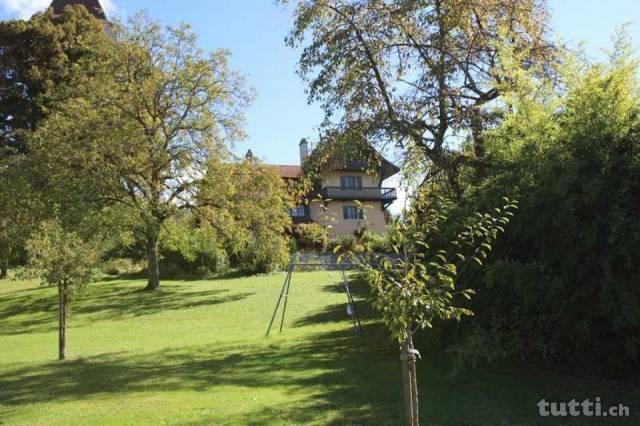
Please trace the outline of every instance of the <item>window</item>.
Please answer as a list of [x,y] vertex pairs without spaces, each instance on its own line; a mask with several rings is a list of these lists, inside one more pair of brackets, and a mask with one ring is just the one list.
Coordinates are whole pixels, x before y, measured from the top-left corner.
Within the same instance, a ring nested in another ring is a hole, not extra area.
[[295,218],[303,218],[307,216],[306,211],[306,207],[304,206],[297,206],[297,207],[289,209],[289,213],[290,217]]
[[341,189],[345,190],[346,189],[356,189],[361,190],[362,188],[362,177],[360,176],[341,176]]
[[364,219],[364,214],[363,209],[359,208],[355,206],[344,206],[343,209],[343,216],[345,220],[359,220]]

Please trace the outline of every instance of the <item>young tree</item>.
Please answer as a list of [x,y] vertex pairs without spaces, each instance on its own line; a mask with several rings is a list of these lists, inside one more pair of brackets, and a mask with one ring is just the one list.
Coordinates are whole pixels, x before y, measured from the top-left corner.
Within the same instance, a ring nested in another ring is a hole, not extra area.
[[458,306],[455,298],[460,295],[470,299],[474,293],[472,289],[458,290],[455,282],[470,264],[475,263],[481,266],[491,250],[493,242],[504,229],[517,206],[516,202],[505,198],[505,204],[491,213],[477,214],[462,222],[463,229],[452,242],[442,244],[446,234],[443,229],[449,219],[448,214],[452,203],[419,194],[414,200],[410,211],[405,212],[405,220],[394,221],[390,236],[392,249],[399,258],[382,257],[363,263],[366,278],[372,289],[373,306],[381,313],[383,322],[393,338],[401,345],[401,354],[405,402],[406,424],[413,426],[419,426],[419,406],[416,367],[416,357],[419,353],[414,346],[414,334],[419,330],[432,327],[435,321],[456,319],[473,314],[469,309]]
[[87,244],[76,233],[65,231],[58,222],[48,221],[43,223],[27,244],[27,250],[29,258],[29,267],[32,272],[41,279],[44,285],[57,287],[58,291],[59,355],[59,360],[64,360],[66,356],[66,341],[67,321],[69,317],[69,306],[74,297],[91,281],[93,268],[98,264],[99,252],[94,245]]
[[[61,93],[72,92],[67,101],[50,116],[37,132],[30,147],[37,153],[36,159],[41,166],[49,167],[53,187],[64,188],[67,194],[82,194],[83,201],[124,203],[137,211],[143,223],[148,257],[148,290],[159,288],[158,240],[162,224],[180,208],[190,208],[210,158],[219,155],[230,141],[242,138],[243,108],[250,99],[250,93],[243,88],[244,79],[228,67],[228,52],[222,49],[206,55],[197,46],[197,39],[187,26],[163,28],[140,14],[124,27],[114,29],[117,41],[107,53],[106,59],[92,68],[79,70],[72,87],[61,89]],[[52,148],[48,141],[57,141]]]
[[[342,131],[356,131],[366,139],[379,144],[390,142],[403,147],[407,160],[421,165],[429,177],[442,174],[449,178],[455,189],[457,172],[465,164],[481,165],[485,156],[483,129],[496,119],[486,107],[501,96],[501,87],[505,82],[501,75],[500,45],[507,43],[524,58],[519,67],[552,60],[552,50],[545,39],[548,16],[544,0],[394,0],[390,1],[368,0],[282,0],[283,3],[296,3],[295,25],[287,40],[291,46],[304,45],[299,71],[309,85],[309,102],[321,102],[325,112],[327,126]],[[462,153],[456,148],[466,137],[473,142],[473,155]]]

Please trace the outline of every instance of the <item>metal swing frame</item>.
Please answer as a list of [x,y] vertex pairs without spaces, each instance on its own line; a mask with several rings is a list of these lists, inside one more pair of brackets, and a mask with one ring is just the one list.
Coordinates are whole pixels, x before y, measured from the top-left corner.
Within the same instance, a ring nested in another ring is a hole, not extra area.
[[287,304],[289,297],[292,278],[293,273],[296,267],[319,267],[326,270],[339,271],[341,275],[343,288],[347,296],[348,306],[350,305],[352,309],[353,330],[355,335],[360,335],[362,331],[362,327],[358,313],[349,284],[345,270],[354,268],[357,265],[351,264],[327,263],[290,263],[287,268],[287,274],[266,333],[266,337],[269,337],[281,304],[283,305],[280,323],[279,332],[282,333],[286,312]]

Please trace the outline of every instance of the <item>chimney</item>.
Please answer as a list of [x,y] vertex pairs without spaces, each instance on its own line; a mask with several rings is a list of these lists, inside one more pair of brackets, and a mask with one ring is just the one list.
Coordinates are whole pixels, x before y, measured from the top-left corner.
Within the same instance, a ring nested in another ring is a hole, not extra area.
[[308,142],[306,138],[302,138],[299,145],[300,155],[300,161],[301,165],[302,165],[309,155],[309,146]]

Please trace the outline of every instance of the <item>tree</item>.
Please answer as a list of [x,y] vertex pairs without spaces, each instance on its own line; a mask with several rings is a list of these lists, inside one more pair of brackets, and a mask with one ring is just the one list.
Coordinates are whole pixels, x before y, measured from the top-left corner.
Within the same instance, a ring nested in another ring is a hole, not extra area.
[[46,117],[56,99],[47,95],[55,86],[67,83],[75,66],[94,56],[96,47],[109,42],[102,23],[94,18],[84,7],[70,7],[63,14],[55,15],[50,11],[36,15],[28,21],[0,21],[0,93],[0,159],[11,154],[26,152],[25,138],[28,133],[37,128],[40,121]]
[[238,162],[211,162],[206,177],[201,185],[197,199],[199,217],[216,227],[219,233],[226,242],[227,251],[241,270],[249,273],[272,272],[285,266],[289,257],[288,233],[291,226],[291,219],[287,210],[293,206],[293,200],[285,183],[276,171],[264,166],[255,160],[249,159]]
[[[309,85],[309,102],[322,102],[328,129],[358,133],[366,139],[381,145],[391,142],[403,148],[407,162],[420,165],[427,178],[437,177],[443,173],[458,192],[456,177],[460,168],[468,163],[480,166],[485,159],[483,131],[497,119],[487,107],[501,96],[501,87],[507,83],[501,74],[501,48],[506,43],[523,58],[518,66],[525,68],[535,63],[552,61],[553,51],[545,37],[548,16],[544,0],[391,0],[301,0],[296,2],[295,25],[287,40],[290,46],[304,46],[300,61],[299,72]],[[457,151],[464,138],[470,138],[473,144],[472,154]]]
[[492,248],[492,243],[504,229],[517,206],[517,202],[505,198],[505,204],[489,213],[478,213],[462,221],[462,230],[451,242],[447,243],[445,225],[451,227],[449,213],[453,203],[421,193],[413,201],[411,210],[404,213],[406,219],[393,222],[390,233],[391,248],[398,257],[377,256],[362,264],[366,279],[371,286],[373,305],[382,315],[382,321],[392,336],[401,346],[401,355],[405,401],[406,424],[413,426],[419,426],[419,406],[416,367],[416,357],[419,353],[414,346],[414,334],[419,330],[432,327],[436,321],[456,319],[473,314],[468,308],[457,306],[456,296],[463,296],[469,300],[476,293],[471,289],[457,289],[457,280],[472,263],[482,266]]
[[[206,56],[197,46],[197,39],[187,26],[163,28],[139,14],[125,26],[113,28],[117,41],[106,51],[104,60],[89,69],[79,69],[72,84],[58,91],[67,100],[51,114],[35,134],[30,146],[40,167],[48,167],[53,187],[64,188],[65,194],[80,194],[85,202],[122,203],[137,211],[143,223],[148,262],[148,290],[159,288],[158,241],[162,224],[179,210],[191,208],[197,189],[205,174],[209,158],[224,154],[228,142],[242,138],[243,108],[252,96],[243,86],[243,78],[228,68],[228,52],[221,49]],[[52,139],[57,142],[52,148],[49,143]]]
[[67,321],[69,317],[69,306],[72,301],[79,293],[92,279],[92,270],[97,264],[99,257],[99,252],[94,245],[86,244],[76,233],[65,231],[57,221],[48,221],[43,223],[38,230],[27,243],[27,250],[29,257],[29,266],[32,272],[41,279],[44,285],[57,287],[58,291],[59,355],[59,360],[64,360],[66,356],[66,341]]
[[41,196],[35,191],[24,170],[16,165],[21,161],[16,157],[4,159],[4,168],[0,167],[0,217],[0,279],[7,279],[9,268],[23,263],[25,256],[24,250],[27,239],[46,215],[46,210]]
[[521,210],[510,226],[510,231],[482,273],[467,277],[461,284],[471,289],[479,285],[486,289],[474,299],[472,309],[478,314],[459,330],[455,351],[462,365],[510,357],[547,360],[596,374],[619,378],[631,377],[639,370],[640,336],[640,288],[638,284],[640,266],[636,260],[640,244],[640,222],[635,220],[640,199],[640,86],[637,58],[625,34],[617,37],[608,61],[594,62],[585,59],[580,53],[567,55],[560,70],[562,90],[541,90],[537,80],[522,72],[516,89],[504,97],[510,110],[502,125],[487,134],[487,151],[491,158],[486,178],[477,183],[467,182],[463,203],[469,205],[486,204],[496,194],[517,188]]
[[57,16],[49,12],[38,14],[28,21],[0,21],[0,124],[0,225],[0,279],[6,276],[8,267],[24,261],[24,246],[29,235],[48,214],[48,206],[55,204],[43,186],[44,177],[35,173],[31,165],[27,144],[28,137],[50,113],[59,99],[51,94],[58,87],[66,85],[72,77],[75,68],[97,60],[97,54],[104,45],[111,44],[101,23],[93,18],[84,8],[74,7]]

